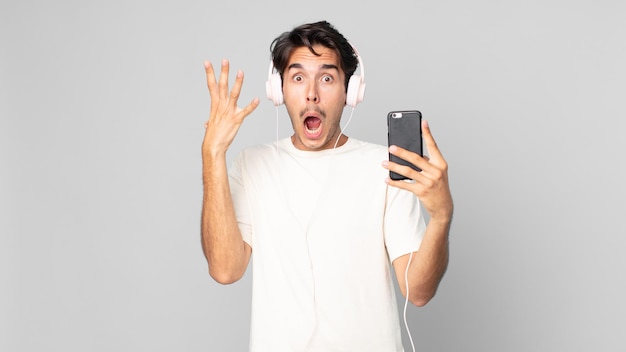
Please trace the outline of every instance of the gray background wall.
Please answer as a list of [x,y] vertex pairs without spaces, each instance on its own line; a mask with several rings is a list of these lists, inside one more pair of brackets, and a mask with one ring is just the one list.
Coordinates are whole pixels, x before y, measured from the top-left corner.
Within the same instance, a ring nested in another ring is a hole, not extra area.
[[[366,68],[367,91],[346,134],[377,143],[386,143],[385,113],[393,109],[416,108],[424,113],[450,166],[450,178],[456,204],[456,215],[451,236],[452,259],[438,296],[425,308],[409,308],[409,323],[419,351],[624,351],[626,325],[625,232],[622,218],[626,173],[623,166],[626,82],[626,5],[621,1],[405,1],[313,2],[279,1],[241,3],[234,1],[32,1],[0,3],[0,351],[244,351],[248,343],[250,276],[231,286],[221,286],[211,281],[200,248],[201,171],[200,146],[210,103],[201,62],[230,58],[233,69],[243,69],[247,75],[241,101],[262,97],[262,104],[244,124],[228,158],[245,146],[275,139],[276,111],[264,97],[270,42],[278,34],[304,22],[326,19],[337,26],[359,50]],[[290,126],[283,106],[279,111],[279,136],[289,135]]]

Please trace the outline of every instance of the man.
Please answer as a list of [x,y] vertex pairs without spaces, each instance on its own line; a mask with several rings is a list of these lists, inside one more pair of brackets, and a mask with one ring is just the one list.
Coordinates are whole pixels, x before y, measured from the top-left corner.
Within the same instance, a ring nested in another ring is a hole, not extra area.
[[[438,149],[425,120],[422,125],[424,142],[430,154],[429,159],[394,146],[388,148],[356,140],[341,133],[340,120],[346,103],[348,83],[358,64],[358,56],[348,41],[329,23],[324,21],[300,26],[278,37],[272,44],[273,63],[281,78],[283,99],[295,132],[291,137],[268,144],[245,149],[237,158],[229,171],[226,164],[226,153],[244,119],[260,104],[256,98],[242,109],[237,106],[244,74],[239,71],[231,91],[228,86],[229,61],[223,60],[218,82],[210,62],[205,63],[211,108],[202,149],[204,194],[202,216],[202,244],[211,276],[222,284],[235,283],[244,273],[252,256],[253,263],[253,288],[250,351],[402,351],[399,322],[390,272],[392,265],[402,293],[415,305],[423,307],[434,295],[448,264],[448,236],[453,208],[447,177],[447,164]],[[419,166],[421,173],[387,160],[388,152]],[[407,176],[415,182],[396,181],[388,179],[389,170]],[[430,214],[427,226],[421,214],[422,207]]]

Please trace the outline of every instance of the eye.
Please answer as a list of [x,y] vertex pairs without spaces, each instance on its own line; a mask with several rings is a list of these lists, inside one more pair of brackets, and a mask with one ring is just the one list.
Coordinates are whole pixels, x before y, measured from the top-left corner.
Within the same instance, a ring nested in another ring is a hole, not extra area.
[[333,77],[329,75],[326,75],[322,77],[322,81],[326,83],[330,83],[333,82]]
[[302,82],[304,78],[303,77],[302,75],[296,75],[293,77],[293,81],[298,82]]

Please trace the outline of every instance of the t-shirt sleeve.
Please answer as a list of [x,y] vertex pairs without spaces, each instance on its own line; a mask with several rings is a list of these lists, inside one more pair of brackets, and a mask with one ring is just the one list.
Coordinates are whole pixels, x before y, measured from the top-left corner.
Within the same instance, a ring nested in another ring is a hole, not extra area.
[[396,259],[401,256],[418,250],[422,240],[426,227],[425,220],[423,216],[421,204],[416,196],[412,193],[408,191],[389,186],[387,189],[387,194],[384,224],[384,235],[385,243],[389,257],[392,262]]
[[238,225],[244,241],[252,247],[252,235],[251,216],[245,188],[243,162],[244,158],[244,154],[240,153],[234,160],[229,169],[229,182],[232,199]]

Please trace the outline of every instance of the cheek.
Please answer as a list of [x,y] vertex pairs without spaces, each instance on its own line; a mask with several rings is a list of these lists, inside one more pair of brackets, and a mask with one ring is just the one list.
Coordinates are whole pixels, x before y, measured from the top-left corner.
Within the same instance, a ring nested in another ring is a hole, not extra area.
[[285,102],[284,104],[291,124],[294,130],[298,130],[298,129],[302,128],[302,123],[300,117],[300,112],[303,108],[301,106],[297,106],[285,98]]
[[346,98],[347,97],[346,92],[343,86],[335,87],[324,89],[320,91],[320,95],[322,95],[322,100],[342,105],[345,104]]
[[292,85],[287,83],[283,83],[283,95],[285,99],[285,100],[290,99],[296,99],[304,94],[302,88],[297,85]]

